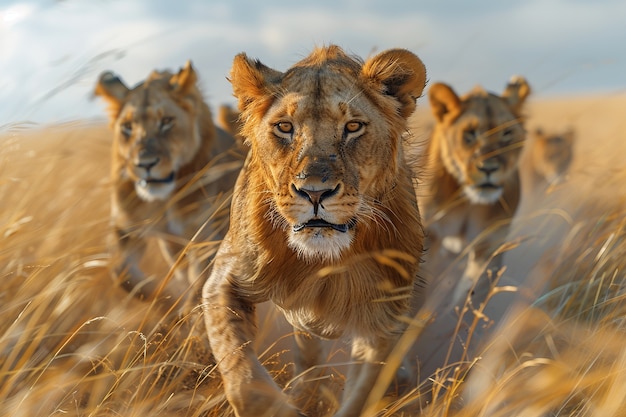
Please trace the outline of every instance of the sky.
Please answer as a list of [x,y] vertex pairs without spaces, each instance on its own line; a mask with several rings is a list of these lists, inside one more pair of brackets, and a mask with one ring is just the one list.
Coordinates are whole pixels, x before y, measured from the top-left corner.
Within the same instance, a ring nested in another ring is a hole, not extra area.
[[230,0],[0,0],[0,130],[15,123],[48,124],[105,117],[105,105],[92,94],[98,75],[105,70],[115,71],[130,87],[140,82],[154,69],[178,70],[189,58],[199,74],[202,90],[211,108],[235,103],[227,77],[234,55],[243,52],[278,70],[284,70],[308,54],[314,46],[336,44],[363,58],[389,48],[404,47],[419,55],[426,65],[429,83],[441,81],[449,84],[460,94],[478,85],[500,94],[511,75],[526,76],[536,97],[626,92],[626,0],[318,0],[314,2]]

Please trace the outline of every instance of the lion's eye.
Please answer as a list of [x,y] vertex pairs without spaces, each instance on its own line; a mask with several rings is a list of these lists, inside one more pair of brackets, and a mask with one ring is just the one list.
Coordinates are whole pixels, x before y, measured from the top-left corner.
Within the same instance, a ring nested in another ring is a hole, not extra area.
[[163,117],[160,121],[159,126],[159,130],[162,134],[163,133],[171,129],[174,125],[175,121],[174,117]]
[[132,122],[128,121],[123,123],[122,123],[120,127],[122,134],[126,136],[126,137],[130,137],[132,134],[133,126]]
[[275,125],[275,129],[279,132],[285,134],[289,134],[293,133],[293,125],[291,122],[281,121],[283,122],[279,122]]
[[512,128],[505,128],[502,133],[502,141],[506,143],[510,142],[513,138],[514,134],[514,132]]
[[351,121],[347,123],[346,123],[344,127],[345,132],[346,134],[355,133],[359,131],[364,127],[364,123],[363,122],[355,121]]
[[474,129],[468,129],[463,132],[463,143],[467,146],[471,146],[476,142],[477,138],[477,131]]

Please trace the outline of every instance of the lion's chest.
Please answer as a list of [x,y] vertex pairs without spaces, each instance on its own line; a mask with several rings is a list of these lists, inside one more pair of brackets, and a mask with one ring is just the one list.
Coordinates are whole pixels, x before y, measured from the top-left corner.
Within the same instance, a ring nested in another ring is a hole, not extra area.
[[361,274],[344,273],[322,278],[313,276],[309,279],[304,279],[287,293],[283,292],[274,292],[270,298],[278,307],[293,326],[326,339],[335,339],[345,334],[372,337],[397,331],[403,326],[397,318],[406,312],[406,303],[390,298],[388,294],[381,290],[380,276],[375,273]]

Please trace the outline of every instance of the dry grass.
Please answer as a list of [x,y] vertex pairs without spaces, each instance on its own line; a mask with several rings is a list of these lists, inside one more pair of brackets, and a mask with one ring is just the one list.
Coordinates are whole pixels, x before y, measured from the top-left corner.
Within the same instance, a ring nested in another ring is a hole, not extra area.
[[153,304],[136,300],[114,285],[108,266],[109,257],[106,242],[108,223],[108,197],[109,133],[105,127],[81,125],[49,129],[40,132],[10,131],[0,143],[2,159],[1,190],[3,205],[0,226],[3,242],[0,251],[2,282],[2,322],[0,326],[0,415],[27,416],[72,415],[80,416],[201,415],[202,410],[219,410],[224,401],[216,389],[219,379],[214,378],[211,359],[203,337],[187,335],[202,333],[192,328],[203,325],[198,314],[193,314],[175,323],[160,322],[164,314]]
[[[0,141],[0,235],[1,312],[0,337],[0,416],[231,416],[222,393],[219,378],[205,340],[201,316],[197,311],[175,322],[164,320],[165,314],[154,303],[136,300],[115,285],[109,271],[107,250],[109,133],[103,125],[76,124],[40,130],[13,126],[5,128]],[[509,275],[516,289],[526,286],[534,291],[532,300],[509,313],[502,305],[467,307],[466,314],[477,327],[485,323],[485,314],[494,322],[489,338],[480,339],[479,348],[459,361],[441,365],[439,374],[422,376],[411,392],[398,399],[382,400],[387,408],[378,415],[473,416],[621,416],[626,408],[626,341],[624,337],[626,258],[626,170],[600,172],[598,165],[578,164],[569,185],[535,199],[524,207],[522,215],[533,219],[533,234],[550,216],[537,213],[558,213],[566,227],[556,228],[550,241],[534,246],[535,252],[522,244],[511,251]],[[259,327],[265,338],[263,359],[281,383],[287,383],[292,376],[285,341],[275,335],[284,329],[267,314]],[[320,395],[305,406],[311,416],[327,415],[338,397],[333,389],[320,389]],[[344,367],[330,367],[330,387],[341,386]],[[435,394],[418,391],[425,386],[434,386]],[[495,304],[502,290],[497,288],[491,293]],[[612,189],[608,194],[598,187],[598,181]],[[529,233],[520,220],[519,235]],[[330,359],[341,362],[343,356],[331,354]]]

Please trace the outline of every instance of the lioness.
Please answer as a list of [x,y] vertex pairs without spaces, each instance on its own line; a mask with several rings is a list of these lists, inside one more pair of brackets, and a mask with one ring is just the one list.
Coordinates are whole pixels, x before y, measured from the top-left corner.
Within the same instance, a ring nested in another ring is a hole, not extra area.
[[[243,156],[233,151],[234,138],[214,126],[211,113],[198,88],[196,72],[189,61],[177,74],[154,71],[142,82],[130,89],[113,72],[104,72],[99,78],[94,92],[108,103],[111,128],[114,132],[111,173],[112,186],[111,199],[111,219],[114,245],[113,270],[115,275],[121,277],[124,286],[145,296],[152,295],[163,282],[149,282],[139,266],[149,237],[156,237],[167,261],[173,266],[180,253],[194,236],[199,240],[219,240],[228,226],[228,195],[233,186],[243,162]],[[207,255],[188,247],[187,252],[190,259],[187,277],[177,268],[179,280],[161,294],[168,303],[173,303],[188,290],[189,284],[195,282],[207,262]]]
[[555,132],[551,133],[546,133],[542,128],[536,128],[530,136],[531,140],[528,145],[531,145],[530,153],[531,164],[536,175],[551,185],[559,182],[565,176],[573,158],[573,150],[575,138],[575,134],[573,130],[569,129],[559,133]]
[[345,333],[353,338],[352,358],[363,365],[351,366],[338,416],[356,416],[371,405],[367,398],[382,365],[404,327],[411,296],[419,296],[416,277],[422,250],[423,233],[410,172],[402,151],[401,138],[425,84],[425,69],[419,58],[407,50],[396,49],[383,52],[364,62],[348,55],[336,46],[321,47],[283,73],[241,54],[236,56],[229,76],[242,113],[243,134],[252,148],[235,187],[231,209],[231,226],[217,253],[213,269],[204,287],[203,298],[209,340],[223,378],[226,395],[237,416],[301,416],[262,366],[250,343],[256,338],[255,305],[270,299],[299,331],[296,342],[300,346],[297,361],[299,371],[319,362],[319,338],[337,338]]
[[522,111],[524,102],[530,93],[530,88],[526,80],[521,77],[514,77],[500,96],[488,92],[479,87],[460,98],[448,84],[436,83],[429,89],[429,99],[435,120],[435,125],[425,153],[425,183],[417,194],[427,233],[427,264],[430,270],[437,274],[447,267],[460,255],[467,252],[467,261],[461,278],[455,273],[446,274],[448,279],[435,283],[440,286],[455,287],[454,296],[445,300],[452,306],[464,297],[484,270],[497,248],[503,243],[509,228],[509,223],[520,201],[520,185],[518,164],[526,134],[524,128]]

